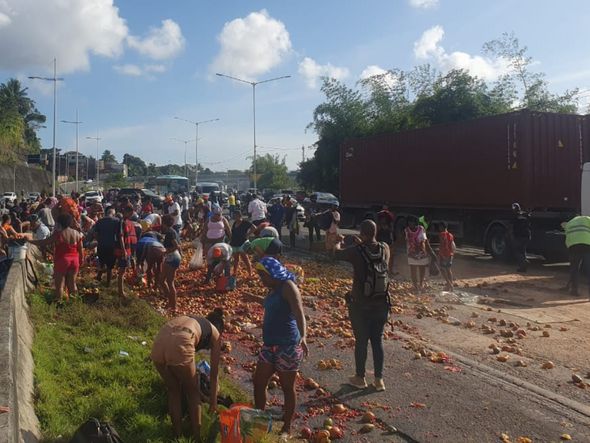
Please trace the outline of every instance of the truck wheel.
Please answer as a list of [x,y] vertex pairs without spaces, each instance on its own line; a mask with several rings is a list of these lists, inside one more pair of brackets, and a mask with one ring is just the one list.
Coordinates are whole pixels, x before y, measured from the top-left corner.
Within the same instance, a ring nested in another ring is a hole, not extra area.
[[507,261],[512,257],[510,242],[505,228],[500,226],[495,226],[491,231],[489,235],[489,249],[493,258],[495,259]]

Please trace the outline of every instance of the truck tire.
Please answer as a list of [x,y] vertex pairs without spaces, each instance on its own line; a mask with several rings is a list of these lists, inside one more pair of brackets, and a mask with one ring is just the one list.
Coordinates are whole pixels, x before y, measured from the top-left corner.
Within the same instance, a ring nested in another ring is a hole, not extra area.
[[493,258],[499,260],[505,261],[509,261],[512,257],[512,250],[510,240],[506,228],[502,226],[494,226],[491,230],[488,236],[489,249]]

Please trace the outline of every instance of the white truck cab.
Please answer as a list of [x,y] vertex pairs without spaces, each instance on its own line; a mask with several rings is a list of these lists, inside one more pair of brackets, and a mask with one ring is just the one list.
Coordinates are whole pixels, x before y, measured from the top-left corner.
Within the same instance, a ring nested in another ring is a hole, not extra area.
[[581,191],[581,215],[590,216],[590,163],[584,163],[582,172]]

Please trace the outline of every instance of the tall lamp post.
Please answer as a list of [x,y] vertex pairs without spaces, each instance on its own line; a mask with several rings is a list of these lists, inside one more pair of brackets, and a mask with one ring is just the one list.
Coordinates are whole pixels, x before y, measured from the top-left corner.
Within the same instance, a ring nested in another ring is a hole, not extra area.
[[97,136],[95,137],[91,137],[87,136],[86,139],[95,140],[96,142],[97,153],[96,162],[96,185],[97,191],[99,188],[99,142],[102,138],[101,139],[98,135],[98,130],[97,132]]
[[35,79],[53,82],[53,130],[52,145],[53,153],[52,176],[52,193],[55,198],[56,194],[56,92],[57,88],[56,86],[58,81],[63,81],[63,78],[58,78],[56,72],[57,71],[56,64],[56,57],[53,60],[53,67],[54,73],[53,77],[31,76],[27,77],[30,79]]
[[185,172],[185,176],[188,177],[188,171],[187,152],[187,147],[188,143],[193,141],[192,139],[188,140],[183,140],[176,138],[172,138],[169,140],[176,141],[182,143],[184,143],[185,147],[184,156]]
[[195,190],[198,182],[198,142],[199,138],[198,133],[198,129],[200,124],[210,123],[212,122],[219,121],[219,118],[201,121],[193,121],[181,118],[175,116],[174,119],[182,121],[195,125],[195,151],[196,155],[195,162]]
[[76,192],[79,192],[79,141],[78,130],[79,124],[84,123],[80,121],[79,122],[78,113],[78,109],[76,109],[76,117],[75,121],[73,121],[61,120],[62,123],[71,124],[75,124],[76,126],[76,168],[75,172],[76,186]]
[[216,73],[217,76],[228,78],[237,81],[248,84],[252,86],[253,119],[253,176],[254,189],[256,193],[257,187],[257,177],[256,162],[257,156],[256,133],[256,86],[260,84],[288,78],[290,78],[290,75],[282,76],[256,82],[246,80],[228,75],[220,73]]

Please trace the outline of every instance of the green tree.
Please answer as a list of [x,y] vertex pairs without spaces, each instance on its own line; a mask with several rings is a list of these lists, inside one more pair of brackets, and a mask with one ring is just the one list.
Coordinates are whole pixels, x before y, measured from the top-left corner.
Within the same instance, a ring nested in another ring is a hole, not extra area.
[[519,108],[524,108],[536,111],[567,113],[577,112],[579,91],[577,88],[573,90],[566,90],[562,95],[551,93],[543,72],[535,72],[530,69],[534,62],[533,58],[529,55],[527,46],[522,46],[514,33],[503,33],[500,38],[485,43],[483,48],[485,53],[497,57],[505,62],[509,68],[509,72],[504,75],[500,80],[506,88],[511,90],[519,103]]
[[363,94],[359,91],[353,89],[334,79],[325,78],[321,89],[326,97],[326,101],[315,108],[313,115],[313,121],[307,126],[318,134],[319,138],[313,159],[318,162],[316,182],[318,189],[329,191],[336,191],[338,187],[339,149],[341,144],[346,138],[364,135],[369,133],[369,126],[370,112]]
[[[282,159],[277,155],[267,154],[263,156],[257,156],[256,163],[257,187],[261,189],[266,188],[273,189],[277,189],[289,187],[292,183],[288,175],[288,170],[284,158]],[[248,173],[252,178],[254,174],[254,160],[248,172]]]
[[496,100],[489,92],[485,82],[462,70],[452,70],[447,74],[436,79],[429,94],[420,95],[414,102],[412,111],[414,124],[418,127],[423,127],[438,124],[459,121],[510,111],[509,106],[502,100]]
[[106,187],[115,188],[113,187],[122,188],[127,187],[128,183],[122,173],[112,173],[114,174],[109,174],[105,181],[104,182],[105,187]]
[[45,120],[44,116],[37,111],[34,101],[28,97],[26,88],[22,88],[20,82],[15,79],[11,79],[0,85],[0,163],[11,164],[23,160],[27,153],[38,152],[40,148],[40,143],[35,132]]
[[123,164],[127,165],[128,169],[128,176],[143,176],[147,175],[148,168],[145,163],[141,158],[125,153],[123,157]]
[[101,160],[106,163],[116,163],[116,157],[112,154],[110,150],[109,151],[108,149],[104,151],[101,157]]

